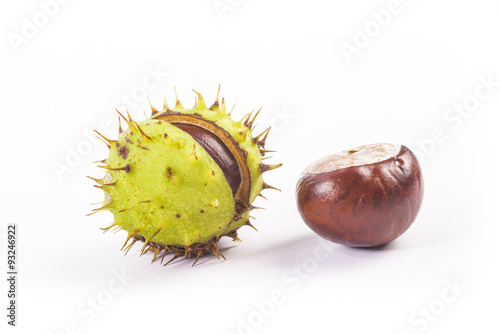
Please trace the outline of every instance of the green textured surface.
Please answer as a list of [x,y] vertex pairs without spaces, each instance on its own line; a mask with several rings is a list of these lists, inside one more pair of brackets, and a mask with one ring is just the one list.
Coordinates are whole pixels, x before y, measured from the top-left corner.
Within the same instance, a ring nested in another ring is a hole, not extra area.
[[[108,157],[105,161],[108,171],[104,179],[109,186],[104,185],[106,209],[114,214],[115,223],[132,235],[137,233],[148,240],[154,235],[152,241],[165,245],[186,246],[196,243],[208,243],[214,236],[218,237],[237,229],[248,221],[248,211],[237,221],[233,221],[235,205],[231,190],[222,171],[212,158],[190,135],[164,120],[153,118],[136,123],[150,139],[145,136],[135,127],[123,131],[112,146]],[[224,109],[215,108],[211,110],[207,109],[203,102],[192,109],[178,107],[173,110],[185,114],[202,114],[204,119],[214,122],[231,134],[240,147],[247,152],[247,161],[251,176],[250,204],[262,189],[263,179],[260,170],[261,157],[259,149],[253,142],[250,131],[245,132],[246,126],[229,118]],[[128,154],[120,153],[124,146]],[[123,169],[128,165],[129,172]]]

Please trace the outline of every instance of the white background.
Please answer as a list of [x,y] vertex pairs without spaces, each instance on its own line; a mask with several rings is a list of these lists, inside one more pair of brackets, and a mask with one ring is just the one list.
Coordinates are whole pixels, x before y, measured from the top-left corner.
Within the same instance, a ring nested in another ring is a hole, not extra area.
[[[111,332],[206,333],[499,333],[499,290],[498,195],[500,78],[499,3],[490,0],[460,1],[401,0],[395,7],[388,1],[179,1],[69,1],[46,7],[50,0],[3,2],[0,9],[1,41],[0,61],[1,115],[1,262],[6,274],[6,224],[18,223],[18,327],[6,326],[7,284],[3,278],[0,283],[2,332],[23,333],[107,333]],[[117,115],[113,108],[128,108],[135,119],[143,119],[148,110],[146,95],[160,108],[164,97],[173,105],[175,85],[183,104],[190,107],[194,101],[193,88],[204,94],[208,104],[214,100],[218,83],[229,106],[237,103],[234,114],[237,119],[256,107],[262,106],[258,130],[274,125],[268,148],[278,150],[271,163],[283,162],[283,168],[266,174],[266,182],[282,189],[281,193],[266,189],[269,202],[260,198],[253,204],[267,208],[255,213],[258,232],[244,227],[239,232],[242,243],[225,240],[220,243],[227,261],[206,255],[193,269],[190,262],[180,261],[166,267],[150,263],[150,254],[139,259],[137,245],[125,258],[120,250],[126,233],[102,234],[100,229],[113,221],[109,212],[86,216],[103,195],[85,175],[101,177],[102,171],[90,162],[106,158],[107,148],[90,131],[100,129],[113,139],[117,132]],[[302,169],[310,162],[326,154],[374,142],[391,142],[407,145],[420,156],[425,178],[424,204],[414,225],[401,237],[381,250],[362,250],[331,244],[326,249],[301,219],[295,205],[295,186]],[[460,115],[451,108],[466,103],[469,110]],[[125,284],[115,280],[115,274],[125,275]],[[348,55],[342,51],[350,46],[356,53]],[[271,306],[271,295],[282,294]],[[485,79],[494,83],[484,87]]]

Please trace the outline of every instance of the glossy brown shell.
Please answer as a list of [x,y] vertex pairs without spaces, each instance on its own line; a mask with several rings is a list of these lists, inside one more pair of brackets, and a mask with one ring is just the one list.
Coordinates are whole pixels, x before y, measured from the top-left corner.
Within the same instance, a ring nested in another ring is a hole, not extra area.
[[337,243],[358,247],[372,247],[386,244],[402,235],[411,225],[417,216],[423,199],[423,182],[421,169],[415,156],[407,147],[401,146],[399,153],[392,158],[371,164],[349,167],[333,171],[321,173],[310,173],[302,174],[296,189],[298,209],[304,221],[311,229],[324,238]]

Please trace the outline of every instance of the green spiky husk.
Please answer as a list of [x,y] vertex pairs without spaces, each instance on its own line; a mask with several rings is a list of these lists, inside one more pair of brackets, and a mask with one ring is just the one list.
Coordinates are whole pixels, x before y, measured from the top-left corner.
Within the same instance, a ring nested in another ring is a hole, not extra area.
[[[197,258],[207,252],[221,255],[217,243],[222,236],[228,236],[239,241],[236,231],[244,225],[249,225],[249,212],[252,208],[251,204],[265,186],[262,175],[267,165],[262,165],[263,141],[253,137],[250,129],[249,118],[244,122],[234,122],[227,113],[223,101],[220,107],[217,101],[212,107],[207,108],[200,94],[194,108],[185,108],[178,102],[172,110],[166,104],[162,113],[153,108],[152,118],[138,122],[123,118],[129,125],[128,129],[121,132],[116,140],[106,140],[111,148],[108,158],[104,160],[106,172],[105,178],[97,181],[105,193],[105,202],[101,209],[110,211],[114,216],[114,222],[107,229],[114,227],[127,231],[128,236],[123,248],[128,251],[136,241],[144,242],[143,253],[148,250],[155,253],[154,260],[161,251],[174,253],[175,257],[196,254]],[[244,210],[237,214],[237,202],[220,167],[197,141],[187,133],[164,119],[170,115],[189,115],[194,116],[221,129],[229,134],[237,145],[239,150],[243,151],[250,178],[249,194],[243,204]]]

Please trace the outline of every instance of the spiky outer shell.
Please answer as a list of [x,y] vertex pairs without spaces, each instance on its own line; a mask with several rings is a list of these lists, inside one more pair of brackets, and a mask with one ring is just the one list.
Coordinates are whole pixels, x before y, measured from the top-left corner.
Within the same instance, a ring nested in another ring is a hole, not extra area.
[[[154,109],[150,119],[138,122],[124,118],[130,127],[121,132],[116,140],[105,139],[110,147],[109,157],[105,160],[106,177],[98,181],[105,194],[105,202],[102,208],[110,211],[115,219],[111,226],[116,226],[128,232],[127,240],[142,241],[157,255],[162,250],[174,252],[176,256],[193,252],[199,256],[208,251],[219,255],[217,243],[221,236],[227,235],[238,241],[236,230],[248,223],[251,204],[265,186],[262,174],[270,167],[262,163],[264,141],[252,137],[250,115],[245,122],[235,122],[227,114],[223,103],[220,108],[217,101],[208,109],[204,102],[200,94],[194,108],[185,108],[178,102],[172,110],[166,104],[162,113]],[[182,126],[193,126],[217,137],[238,163],[239,184],[233,189],[228,181],[228,170],[223,171],[214,158],[214,153],[206,150],[191,134],[183,130]]]

